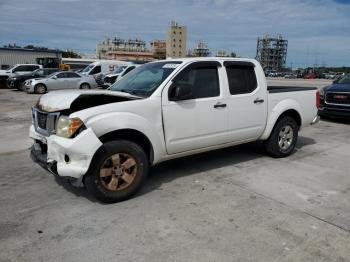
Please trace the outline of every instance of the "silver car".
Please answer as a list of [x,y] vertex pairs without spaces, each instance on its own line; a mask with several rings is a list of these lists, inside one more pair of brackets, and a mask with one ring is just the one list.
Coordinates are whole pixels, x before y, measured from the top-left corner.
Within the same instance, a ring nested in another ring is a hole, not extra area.
[[77,73],[67,71],[69,72],[57,72],[50,75],[45,78],[37,79],[30,79],[26,81],[24,85],[26,89],[27,93],[34,93],[41,94],[45,93],[49,91],[65,89],[85,89],[96,88],[97,84],[94,78],[90,76],[84,76]]

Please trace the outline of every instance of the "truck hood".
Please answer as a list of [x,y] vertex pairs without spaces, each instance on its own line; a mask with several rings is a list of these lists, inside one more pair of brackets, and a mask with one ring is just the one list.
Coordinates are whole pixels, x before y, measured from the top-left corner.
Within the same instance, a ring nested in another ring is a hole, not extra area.
[[339,84],[335,83],[335,84],[330,85],[326,87],[325,86],[325,91],[330,92],[328,91],[333,92],[350,92],[350,84]]
[[47,112],[55,112],[59,111],[68,110],[72,113],[81,110],[92,107],[110,103],[120,102],[132,100],[142,98],[127,93],[114,91],[104,90],[62,90],[58,91],[54,91],[41,96],[38,102],[37,107],[41,110]]

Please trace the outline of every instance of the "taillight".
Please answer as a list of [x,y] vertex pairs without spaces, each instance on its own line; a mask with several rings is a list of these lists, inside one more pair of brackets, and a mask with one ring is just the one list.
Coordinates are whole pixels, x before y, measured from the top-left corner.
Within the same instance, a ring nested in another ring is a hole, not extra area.
[[320,92],[321,91],[317,90],[316,95],[316,107],[319,108],[320,106]]

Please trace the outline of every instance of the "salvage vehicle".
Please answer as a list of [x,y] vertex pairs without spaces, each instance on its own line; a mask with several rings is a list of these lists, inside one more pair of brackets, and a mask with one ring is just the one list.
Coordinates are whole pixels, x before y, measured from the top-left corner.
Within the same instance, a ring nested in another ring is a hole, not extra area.
[[74,72],[64,71],[66,72],[57,72],[50,75],[45,78],[38,78],[27,80],[25,81],[24,85],[26,89],[27,93],[43,94],[49,91],[55,90],[66,89],[85,89],[96,88],[97,84],[94,78],[89,76],[84,76]]
[[130,65],[120,66],[115,69],[112,73],[106,75],[103,80],[105,85],[109,86],[119,80],[123,77],[128,73],[140,65],[135,64],[134,65]]
[[138,191],[145,180],[151,166],[167,160],[258,140],[264,141],[267,154],[277,158],[286,157],[292,153],[297,142],[299,130],[303,127],[318,122],[317,109],[319,94],[317,88],[299,87],[268,87],[262,68],[256,60],[239,58],[182,58],[147,63],[135,69],[107,90],[67,91],[58,91],[43,95],[32,109],[33,124],[30,128],[30,136],[34,141],[31,151],[32,159],[46,169],[59,176],[74,180],[73,185],[84,185],[90,193],[102,202],[116,202],[130,198]]
[[335,117],[346,118],[350,119],[350,74],[348,74],[339,80],[334,81],[331,85],[325,87],[320,90],[320,107],[318,111],[318,115],[325,117]]
[[36,78],[43,78],[55,72],[59,71],[59,69],[57,68],[43,68],[35,70],[31,73],[19,75],[16,75],[8,78],[7,83],[8,81],[8,87],[10,88],[14,88],[19,90],[23,90],[24,86],[23,85],[25,81],[26,80]]

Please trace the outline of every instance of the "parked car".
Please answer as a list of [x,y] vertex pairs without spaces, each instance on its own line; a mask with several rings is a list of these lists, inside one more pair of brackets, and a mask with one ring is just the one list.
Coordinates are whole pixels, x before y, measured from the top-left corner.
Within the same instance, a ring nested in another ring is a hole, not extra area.
[[6,70],[0,70],[0,84],[6,86],[7,82],[7,80],[9,77],[13,77],[17,75],[27,74],[32,72],[40,68],[42,68],[42,66],[38,64],[16,64]]
[[33,124],[30,129],[30,137],[35,141],[31,151],[32,159],[51,172],[60,176],[75,180],[74,185],[84,184],[88,191],[101,201],[110,202],[125,200],[137,192],[145,180],[150,166],[168,160],[211,150],[258,140],[263,140],[268,154],[274,157],[285,157],[293,153],[297,141],[300,128],[317,122],[318,89],[314,88],[292,87],[268,87],[262,68],[256,60],[237,58],[179,58],[145,64],[135,69],[111,86],[110,90],[100,90],[53,92],[42,96],[36,106],[32,108]]
[[140,65],[133,64],[135,65],[132,65],[118,66],[112,73],[108,74],[105,76],[103,81],[104,83],[107,87],[113,84],[117,81],[121,79],[123,77],[128,73]]
[[293,79],[297,78],[297,74],[295,73],[286,73],[284,76],[285,79]]
[[325,87],[320,90],[320,107],[318,113],[319,115],[327,117],[327,116],[332,117],[339,117],[346,118],[350,119],[350,74],[348,74],[339,80],[334,81],[331,85]]
[[25,81],[26,80],[36,78],[43,78],[55,72],[59,71],[59,69],[57,68],[42,68],[36,70],[31,73],[28,74],[16,75],[8,78],[8,87],[11,88],[15,88],[19,90],[23,90],[23,88],[25,89],[23,85]]
[[316,74],[313,72],[309,72],[311,73],[306,73],[303,78],[306,79],[316,79]]
[[32,93],[43,94],[49,91],[63,89],[85,89],[96,88],[97,84],[93,77],[80,75],[80,74],[73,72],[65,71],[67,72],[57,72],[50,75],[45,78],[39,78],[26,80],[24,85],[28,93]]

